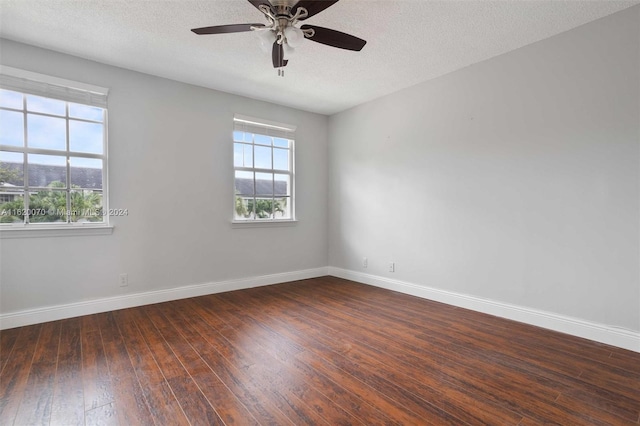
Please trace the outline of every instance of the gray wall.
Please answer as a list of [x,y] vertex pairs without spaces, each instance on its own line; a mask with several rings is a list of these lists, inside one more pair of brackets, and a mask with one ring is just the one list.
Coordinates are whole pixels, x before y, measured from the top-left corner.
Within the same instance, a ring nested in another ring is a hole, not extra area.
[[[39,307],[182,286],[327,266],[327,117],[150,76],[8,41],[1,40],[1,64],[109,88],[109,175],[111,208],[128,208],[129,216],[113,218],[114,232],[108,236],[8,239],[0,240],[0,312],[6,313]],[[297,226],[251,229],[232,229],[230,225],[233,194],[232,148],[231,137],[233,113],[297,125],[296,158]],[[129,288],[119,288],[119,273],[129,273]]]
[[[1,61],[6,65],[110,88],[109,135],[111,207],[129,209],[129,216],[114,218],[114,235],[0,240],[0,310],[3,314],[41,307],[224,280],[321,267],[328,265],[640,331],[640,196],[639,192],[640,90],[640,7],[635,7],[552,38],[346,111],[330,118],[158,78],[4,40],[0,41]],[[232,229],[229,224],[232,193],[232,148],[229,140],[234,112],[297,125],[297,226],[280,228]],[[130,287],[118,287],[118,274],[129,273]],[[396,261],[396,273],[387,272],[389,261]],[[370,267],[361,268],[366,255]]]
[[[640,94],[640,7],[634,7],[568,32],[332,116],[329,122],[329,262],[331,266],[392,278],[406,282],[569,316],[633,330],[640,330],[639,188]],[[396,273],[387,272],[389,261],[396,261]],[[368,257],[369,267],[363,270],[362,257]]]

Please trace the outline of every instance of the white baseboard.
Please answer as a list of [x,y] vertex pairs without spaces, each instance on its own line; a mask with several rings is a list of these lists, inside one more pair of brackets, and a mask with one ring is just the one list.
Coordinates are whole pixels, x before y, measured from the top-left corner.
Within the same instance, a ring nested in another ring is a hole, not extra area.
[[186,286],[71,303],[0,314],[0,330],[109,311],[180,299],[281,283],[330,275],[472,310],[557,331],[630,350],[640,353],[640,333],[630,330],[623,329],[529,308],[432,288],[411,283],[334,267],[322,267],[312,269],[200,284]]
[[529,308],[432,288],[420,285],[335,267],[329,267],[329,275],[338,277],[403,293],[435,301],[537,326],[591,340],[638,352],[640,352],[640,333],[630,330],[605,325]]
[[0,329],[5,329],[92,314],[109,311],[180,299],[274,284],[324,276],[328,275],[328,267],[318,268],[245,278],[223,281],[191,285],[180,287],[111,297],[32,309],[22,311],[0,314]]

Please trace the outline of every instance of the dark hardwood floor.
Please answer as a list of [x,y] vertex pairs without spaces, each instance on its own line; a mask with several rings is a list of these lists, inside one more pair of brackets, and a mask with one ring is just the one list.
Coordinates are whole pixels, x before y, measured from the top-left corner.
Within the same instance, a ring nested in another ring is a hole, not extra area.
[[163,425],[267,424],[272,425],[480,424],[501,425],[638,425],[640,421],[640,354],[502,319],[332,277],[327,277],[165,303],[0,331],[0,425],[78,424]]

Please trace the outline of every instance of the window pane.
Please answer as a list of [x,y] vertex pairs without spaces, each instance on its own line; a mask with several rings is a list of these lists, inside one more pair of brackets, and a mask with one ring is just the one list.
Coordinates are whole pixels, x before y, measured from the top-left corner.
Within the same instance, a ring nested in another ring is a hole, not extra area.
[[59,150],[66,150],[66,120],[63,118],[58,118],[34,115],[29,113],[27,116],[28,146],[34,148],[41,148]]
[[235,212],[234,216],[235,220],[245,220],[253,218],[253,197],[246,197],[236,196],[235,203]]
[[90,123],[72,120],[69,120],[69,147],[70,151],[90,153],[101,154],[103,153],[103,125],[98,123]]
[[290,197],[283,197],[279,198],[274,198],[274,219],[291,219],[291,214]]
[[237,171],[235,173],[235,190],[236,194],[243,195],[254,195],[253,172]]
[[27,110],[33,112],[37,112],[55,115],[66,116],[66,111],[65,102],[60,100],[41,97],[33,95],[26,95],[27,101]]
[[287,139],[278,138],[274,138],[273,142],[274,146],[279,147],[285,148],[289,148],[289,140]]
[[94,159],[75,157],[70,157],[70,182],[72,188],[102,189],[102,175],[103,161],[100,159]]
[[253,167],[253,145],[236,143],[234,145],[234,167]]
[[0,186],[0,223],[19,223],[24,222],[24,191],[21,189],[9,188]]
[[24,155],[21,153],[10,152],[4,151],[0,151],[0,188],[4,188],[14,186],[22,186],[24,183]]
[[28,161],[29,185],[35,187],[43,187],[66,188],[66,157],[62,156],[56,156],[32,154],[28,154],[27,163]]
[[67,211],[66,204],[66,191],[62,190],[40,190],[29,193],[29,221],[33,223],[62,222],[66,222],[66,215]]
[[[255,215],[256,219],[271,219],[273,210],[273,200],[270,198],[255,198]],[[249,204],[251,205],[251,201]]]
[[243,150],[243,144],[234,143],[234,167],[243,167],[244,165]]
[[273,195],[273,174],[265,173],[256,173],[256,182],[255,180],[256,194],[257,196],[264,195],[269,195],[269,196]]
[[241,142],[252,142],[252,138],[253,134],[248,132],[236,131],[234,131],[233,134],[234,141]]
[[289,170],[289,150],[283,149],[273,148],[273,163],[274,161],[273,167],[274,169],[283,170]]
[[271,141],[272,138],[269,136],[257,134],[255,134],[254,137],[254,143],[257,144],[263,145],[267,145],[271,146],[272,142]]
[[250,145],[246,144],[248,145],[244,145],[244,157],[245,167],[253,167],[253,145]]
[[103,122],[103,110],[102,108],[73,103],[69,103],[69,116],[71,117],[84,119]]
[[102,193],[98,191],[86,190],[74,190],[70,192],[71,204],[71,208],[69,218],[71,222],[103,222],[102,207]]
[[274,194],[277,196],[291,196],[290,185],[290,175],[275,174],[274,187]]
[[255,146],[255,168],[272,169],[272,159],[271,157],[272,153],[272,149],[269,147]]
[[0,89],[0,106],[17,109],[23,109],[23,99],[21,93],[2,89]]
[[0,110],[0,144],[15,146],[24,146],[24,114],[20,112]]

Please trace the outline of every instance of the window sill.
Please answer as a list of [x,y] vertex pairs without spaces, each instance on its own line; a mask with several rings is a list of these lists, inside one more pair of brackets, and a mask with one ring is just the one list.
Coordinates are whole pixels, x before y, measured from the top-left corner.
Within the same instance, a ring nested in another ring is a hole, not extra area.
[[74,236],[87,236],[108,235],[112,234],[114,226],[56,226],[39,227],[35,226],[31,227],[0,228],[0,239],[31,238],[63,237]]
[[231,221],[231,228],[252,228],[275,227],[282,227],[295,226],[298,221],[296,220],[272,220],[268,221]]

